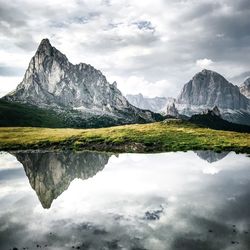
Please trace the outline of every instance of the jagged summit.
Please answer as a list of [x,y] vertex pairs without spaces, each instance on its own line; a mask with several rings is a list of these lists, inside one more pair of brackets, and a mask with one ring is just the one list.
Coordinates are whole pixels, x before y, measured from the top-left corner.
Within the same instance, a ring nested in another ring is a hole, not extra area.
[[195,75],[189,82],[185,84],[181,93],[177,99],[177,103],[196,106],[205,106],[209,108],[216,106],[222,109],[240,109],[247,110],[249,104],[247,98],[240,93],[239,88],[226,80],[223,76],[216,72],[209,70],[205,69]]
[[52,48],[51,44],[48,38],[43,38],[45,39],[42,39],[38,47],[38,50],[40,50],[44,48]]
[[112,119],[122,119],[124,123],[143,122],[154,121],[154,114],[149,111],[143,111],[131,105],[122,94],[118,88],[116,83],[110,84],[101,72],[90,65],[83,63],[75,65],[69,62],[66,56],[50,44],[49,39],[43,39],[38,47],[37,51],[30,61],[28,68],[22,81],[15,90],[3,98],[8,101],[29,104],[48,109],[59,109],[76,110],[82,114],[83,119],[90,118],[91,114],[100,116],[104,115],[108,116],[112,116]]

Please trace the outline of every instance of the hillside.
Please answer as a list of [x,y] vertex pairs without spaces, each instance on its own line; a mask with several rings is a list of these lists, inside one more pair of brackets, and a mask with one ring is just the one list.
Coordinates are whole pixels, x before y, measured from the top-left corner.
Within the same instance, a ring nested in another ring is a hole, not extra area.
[[113,127],[96,129],[60,129],[38,128],[0,128],[0,150],[43,149],[59,149],[90,150],[116,152],[157,152],[176,151],[199,150],[232,151],[246,153],[250,153],[250,133],[241,133],[226,131],[221,131],[209,129],[184,121],[174,119],[171,119],[161,122],[146,124],[138,124]]
[[196,114],[192,116],[189,120],[192,123],[200,125],[205,127],[208,128],[219,130],[231,131],[242,132],[250,133],[250,126],[233,123],[223,119],[219,116],[215,115],[212,110],[209,110],[207,114]]
[[[129,122],[121,118],[112,119],[113,117],[103,114],[89,114],[85,112],[85,114],[79,111],[70,109],[56,109],[58,110],[40,108],[33,105],[10,102],[0,99],[0,127],[36,127],[59,128],[96,128],[112,126],[121,124],[125,124]],[[155,120],[159,121],[164,118],[159,114],[152,114]],[[133,117],[139,123],[144,123],[147,121],[139,117]]]

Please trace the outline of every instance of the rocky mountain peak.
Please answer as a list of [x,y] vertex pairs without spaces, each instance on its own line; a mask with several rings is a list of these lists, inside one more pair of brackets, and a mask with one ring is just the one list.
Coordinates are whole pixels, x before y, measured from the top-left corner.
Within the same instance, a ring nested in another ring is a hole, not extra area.
[[22,81],[14,91],[3,98],[8,101],[29,104],[40,107],[38,108],[55,109],[74,110],[74,114],[80,112],[81,119],[93,119],[93,116],[109,116],[116,120],[123,120],[124,123],[154,121],[155,114],[141,110],[132,106],[126,99],[119,90],[116,83],[110,84],[100,70],[98,70],[89,64],[81,63],[75,65],[69,62],[66,56],[50,44],[49,39],[43,39],[38,47],[37,51],[30,61],[28,68]]
[[200,107],[204,106],[207,108],[212,108],[216,106],[221,109],[240,109],[247,110],[249,104],[247,98],[241,94],[238,87],[229,82],[221,75],[216,72],[209,70],[205,69],[195,75],[189,82],[185,84],[180,95],[177,100],[177,103],[183,104],[191,106],[196,106]]
[[33,58],[31,58],[35,60],[33,61],[38,61],[38,63],[44,64],[45,67],[47,62],[47,65],[48,66],[50,66],[49,62],[53,61],[51,60],[57,61],[61,64],[65,63],[67,66],[69,63],[67,57],[62,53],[54,47],[51,44],[49,40],[49,39],[46,38],[41,41],[35,54]]
[[197,83],[203,84],[203,83],[212,85],[213,84],[217,84],[219,81],[221,84],[225,84],[229,83],[227,81],[223,76],[216,72],[211,70],[205,69],[201,70],[203,71],[197,73],[193,78],[193,81],[198,81]]
[[48,38],[45,38],[44,40],[43,38],[39,45],[37,50],[40,51],[45,51],[49,49],[52,49],[52,47]]

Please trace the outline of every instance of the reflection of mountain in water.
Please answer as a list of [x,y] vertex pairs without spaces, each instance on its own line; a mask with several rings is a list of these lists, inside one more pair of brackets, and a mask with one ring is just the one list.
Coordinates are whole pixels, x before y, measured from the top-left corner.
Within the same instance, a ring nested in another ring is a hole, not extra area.
[[210,163],[212,163],[220,160],[227,156],[229,152],[222,152],[220,153],[208,150],[209,151],[195,151],[195,152],[201,159],[205,160]]
[[44,208],[49,208],[54,200],[68,188],[72,180],[76,178],[87,179],[94,176],[97,172],[101,171],[108,162],[110,155],[106,153],[86,152],[78,152],[67,151],[63,152],[19,152],[14,154],[18,161],[23,164],[27,176],[32,187],[36,192],[41,203]]

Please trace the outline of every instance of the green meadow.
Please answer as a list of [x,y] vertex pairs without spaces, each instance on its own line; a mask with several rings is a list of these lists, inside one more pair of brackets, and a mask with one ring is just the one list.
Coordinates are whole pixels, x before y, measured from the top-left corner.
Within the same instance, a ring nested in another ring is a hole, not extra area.
[[250,153],[250,134],[226,131],[216,130],[200,127],[189,122],[178,120],[170,120],[163,122],[159,122],[147,124],[139,124],[118,126],[106,128],[90,129],[69,129],[61,128],[55,129],[51,128],[17,127],[4,127],[0,128],[0,150],[32,150],[36,149],[61,150],[90,150],[116,152],[157,152],[176,151],[199,150],[230,151],[245,153]]

